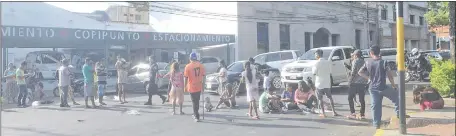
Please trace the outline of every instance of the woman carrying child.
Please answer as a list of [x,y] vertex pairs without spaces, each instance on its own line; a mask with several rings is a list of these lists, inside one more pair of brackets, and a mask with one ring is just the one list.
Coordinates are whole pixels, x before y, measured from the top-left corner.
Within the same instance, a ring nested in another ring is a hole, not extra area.
[[171,71],[164,76],[165,77],[169,77],[171,84],[171,89],[169,93],[169,100],[171,103],[173,107],[173,110],[172,115],[175,115],[175,107],[177,103],[179,106],[179,110],[181,115],[186,114],[182,111],[182,107],[184,100],[184,83],[183,72],[180,71],[178,62],[174,62],[171,66]]
[[417,87],[419,88],[415,88],[413,93],[414,95],[414,102],[415,104],[419,104],[420,106],[421,111],[423,111],[427,109],[442,109],[444,106],[444,101],[440,94],[433,88],[429,87]]

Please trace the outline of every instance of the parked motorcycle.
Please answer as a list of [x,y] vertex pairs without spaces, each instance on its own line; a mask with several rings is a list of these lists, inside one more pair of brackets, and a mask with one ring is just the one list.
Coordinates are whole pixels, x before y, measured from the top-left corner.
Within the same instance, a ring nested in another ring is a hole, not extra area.
[[[84,83],[83,79],[76,79],[72,77],[71,80],[71,84],[69,89],[70,89],[69,91],[73,93],[73,97],[74,95],[75,94],[79,94],[80,96],[84,96],[84,90],[83,92]],[[53,89],[53,95],[56,97],[60,97],[60,90],[58,86]]]
[[419,53],[415,55],[411,54],[408,54],[406,60],[406,67],[407,71],[405,74],[405,82],[414,81],[422,81],[426,78],[429,77],[430,73],[432,70],[432,66],[428,59],[425,58],[425,55]]

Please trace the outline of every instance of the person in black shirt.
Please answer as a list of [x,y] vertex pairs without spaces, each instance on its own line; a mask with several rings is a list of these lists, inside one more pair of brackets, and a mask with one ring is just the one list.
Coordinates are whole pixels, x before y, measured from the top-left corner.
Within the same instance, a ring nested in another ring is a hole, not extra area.
[[159,89],[157,84],[156,83],[156,79],[158,71],[159,70],[158,65],[155,61],[153,57],[154,56],[149,56],[149,67],[150,65],[149,72],[149,84],[147,89],[146,87],[148,94],[148,101],[143,105],[152,105],[152,97],[153,95],[157,95],[162,99],[162,103],[163,105],[166,101],[166,97],[158,93],[158,89]]
[[[387,64],[387,61],[381,59],[380,54],[380,46],[372,46],[369,53],[372,59],[372,60],[368,61],[362,66],[358,72],[359,75],[369,81],[369,90],[372,103],[371,105],[373,116],[373,125],[378,129],[380,128],[382,113],[382,103],[383,97],[390,99],[394,105],[397,118],[399,115],[399,103],[397,87],[394,81],[393,74]],[[386,80],[387,76],[391,84],[391,86],[386,85]],[[410,116],[406,115],[407,119]]]

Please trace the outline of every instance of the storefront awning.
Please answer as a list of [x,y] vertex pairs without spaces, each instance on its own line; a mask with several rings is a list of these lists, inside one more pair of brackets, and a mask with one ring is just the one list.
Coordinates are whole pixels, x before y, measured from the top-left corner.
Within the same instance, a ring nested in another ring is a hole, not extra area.
[[212,45],[231,43],[235,42],[235,35],[213,34],[203,34],[181,33],[142,32],[128,31],[97,30],[99,29],[76,29],[62,28],[40,27],[14,26],[2,26],[2,44],[4,48],[85,48],[104,48],[107,46],[130,46],[133,48],[189,48],[202,47]]

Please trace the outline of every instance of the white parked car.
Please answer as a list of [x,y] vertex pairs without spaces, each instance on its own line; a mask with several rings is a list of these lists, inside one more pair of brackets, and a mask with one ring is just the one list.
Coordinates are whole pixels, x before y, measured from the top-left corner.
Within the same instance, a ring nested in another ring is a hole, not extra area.
[[301,51],[297,50],[284,50],[286,51],[281,51],[264,53],[257,55],[253,58],[255,61],[255,63],[263,64],[267,64],[269,66],[273,68],[282,69],[282,67],[286,64],[293,62],[298,59],[301,55],[302,54]]
[[290,83],[295,84],[299,82],[300,80],[304,80],[308,77],[313,77],[312,68],[316,64],[315,54],[314,54],[317,49],[321,49],[323,51],[323,55],[322,59],[325,59],[332,62],[332,71],[327,71],[331,73],[331,77],[332,81],[331,82],[334,86],[344,82],[348,82],[348,72],[343,63],[350,63],[351,54],[354,49],[352,46],[335,46],[333,47],[328,47],[314,48],[308,51],[301,56],[298,60],[288,64],[284,66],[281,70],[281,79],[283,83]]
[[206,74],[211,74],[217,72],[219,66],[219,62],[221,59],[217,57],[207,56],[202,56],[200,62],[204,65],[206,72]]

